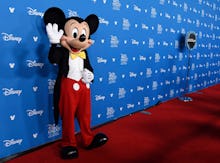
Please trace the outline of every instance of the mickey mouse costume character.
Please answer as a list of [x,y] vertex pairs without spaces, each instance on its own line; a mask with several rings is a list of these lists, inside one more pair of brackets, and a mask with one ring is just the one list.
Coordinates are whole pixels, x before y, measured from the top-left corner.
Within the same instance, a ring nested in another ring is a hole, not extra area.
[[61,116],[62,122],[62,141],[61,157],[64,159],[78,158],[78,154],[77,145],[74,128],[74,118],[76,117],[79,123],[83,144],[86,149],[90,149],[101,146],[106,143],[108,139],[104,133],[93,134],[90,127],[91,115],[90,84],[94,78],[93,70],[90,64],[86,49],[92,45],[92,41],[89,37],[97,30],[99,23],[98,17],[93,14],[89,15],[85,20],[79,17],[74,17],[66,18],[64,12],[60,9],[56,7],[52,7],[47,9],[44,15],[44,22],[46,26],[46,31],[51,45],[48,58],[52,64],[57,64],[59,68],[54,90],[54,110],[55,124],[58,124],[59,115]]

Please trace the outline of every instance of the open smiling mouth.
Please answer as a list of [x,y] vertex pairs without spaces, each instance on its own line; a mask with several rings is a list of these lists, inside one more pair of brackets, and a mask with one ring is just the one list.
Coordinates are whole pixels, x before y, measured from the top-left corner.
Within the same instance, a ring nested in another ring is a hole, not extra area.
[[71,51],[75,53],[81,52],[79,51],[81,50],[77,48],[73,48],[72,46]]

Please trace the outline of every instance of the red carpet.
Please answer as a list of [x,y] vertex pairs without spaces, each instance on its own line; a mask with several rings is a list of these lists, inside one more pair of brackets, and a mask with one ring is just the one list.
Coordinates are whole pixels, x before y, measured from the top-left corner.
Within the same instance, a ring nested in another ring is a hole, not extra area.
[[220,163],[220,85],[216,85],[194,93],[188,95],[193,98],[193,102],[183,102],[177,99],[170,100],[143,112],[136,113],[107,124],[95,129],[95,132],[103,131],[105,133],[109,136],[109,140],[105,146],[89,151],[79,148],[79,158],[72,160],[61,160],[59,156],[59,141],[56,142],[11,160],[7,163],[24,163],[28,162],[35,163],[60,163],[64,162],[87,163]]

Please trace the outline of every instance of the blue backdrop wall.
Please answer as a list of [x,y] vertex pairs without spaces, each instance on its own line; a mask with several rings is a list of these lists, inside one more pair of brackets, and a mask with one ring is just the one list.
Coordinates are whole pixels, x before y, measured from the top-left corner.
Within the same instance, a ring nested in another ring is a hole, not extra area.
[[[0,118],[0,158],[19,153],[61,138],[61,125],[54,126],[52,97],[57,67],[49,63],[47,59],[49,44],[42,19],[45,9],[54,6],[60,7],[65,13],[67,17],[75,15],[85,18],[89,14],[94,13],[98,15],[100,23],[99,29],[92,37],[96,43],[88,49],[91,62],[95,71],[95,80],[91,87],[92,91],[92,126],[96,126],[154,105],[159,101],[165,101],[180,96],[188,92],[192,92],[220,83],[220,0],[156,0],[152,1],[140,0],[86,0],[82,1],[64,0],[45,0],[41,2],[33,0],[9,1],[0,2],[0,12],[1,22],[0,31],[0,67],[0,105],[1,109]],[[196,48],[190,51],[185,48],[179,48],[181,35],[185,35],[190,31],[194,31],[197,37]],[[189,74],[187,79],[187,70],[189,66]],[[187,88],[185,85],[188,78]]]

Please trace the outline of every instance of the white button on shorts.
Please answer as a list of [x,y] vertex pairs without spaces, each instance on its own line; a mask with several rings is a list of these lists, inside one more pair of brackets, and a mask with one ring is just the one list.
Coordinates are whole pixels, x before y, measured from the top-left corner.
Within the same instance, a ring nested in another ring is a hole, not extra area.
[[73,85],[73,89],[76,91],[77,91],[81,88],[80,87],[78,83],[74,83]]

